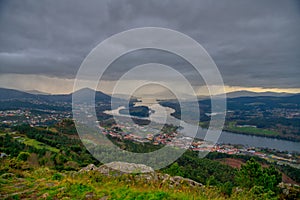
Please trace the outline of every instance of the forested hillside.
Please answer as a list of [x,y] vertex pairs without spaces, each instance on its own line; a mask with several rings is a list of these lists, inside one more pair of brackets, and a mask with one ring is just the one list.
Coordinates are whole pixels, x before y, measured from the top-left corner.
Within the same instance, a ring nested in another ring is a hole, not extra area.
[[[151,198],[156,199],[208,199],[217,199],[234,198],[247,199],[260,198],[264,199],[286,197],[299,197],[299,188],[295,186],[291,187],[282,183],[283,188],[289,187],[289,195],[283,193],[283,189],[277,186],[282,180],[282,172],[293,172],[287,175],[299,182],[299,170],[283,166],[279,167],[256,158],[240,157],[246,163],[239,169],[220,163],[219,159],[227,155],[212,153],[205,158],[199,158],[196,152],[188,151],[173,164],[157,172],[174,176],[180,176],[191,179],[203,185],[199,188],[193,188],[189,186],[179,185],[174,188],[169,188],[161,182],[155,180],[149,184],[142,180],[131,182],[128,176],[109,178],[100,174],[76,174],[80,169],[90,164],[101,165],[85,148],[77,136],[73,122],[67,119],[60,123],[46,128],[31,127],[27,125],[18,126],[10,130],[6,129],[1,131],[0,140],[1,161],[0,172],[1,196],[9,199],[28,198],[58,198],[67,197],[83,199],[89,198],[94,199],[105,197],[109,199]],[[151,152],[159,147],[148,144],[147,146],[138,143],[127,141],[122,144],[122,141],[113,141],[127,150],[142,152],[148,147]]]

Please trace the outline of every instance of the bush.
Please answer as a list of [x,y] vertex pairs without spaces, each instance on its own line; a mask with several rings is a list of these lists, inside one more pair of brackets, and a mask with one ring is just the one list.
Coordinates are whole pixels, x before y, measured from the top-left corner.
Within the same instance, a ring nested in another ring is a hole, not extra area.
[[63,179],[63,176],[60,174],[59,173],[55,173],[54,175],[53,173],[52,180],[58,180],[59,181]]
[[247,161],[245,165],[242,165],[241,169],[237,172],[235,180],[238,185],[244,188],[251,189],[255,191],[257,193],[261,192],[272,193],[278,193],[278,185],[282,180],[282,175],[272,166],[268,168],[262,168],[261,165],[252,158],[248,161]]
[[18,160],[23,161],[27,161],[27,160],[30,155],[30,153],[26,152],[20,152],[17,158]]

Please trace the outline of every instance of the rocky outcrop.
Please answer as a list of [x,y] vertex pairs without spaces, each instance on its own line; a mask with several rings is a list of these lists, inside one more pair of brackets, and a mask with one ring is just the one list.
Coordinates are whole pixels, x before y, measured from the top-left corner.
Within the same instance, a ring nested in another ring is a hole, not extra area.
[[151,167],[141,164],[130,163],[122,162],[113,162],[97,167],[95,165],[91,164],[84,168],[79,171],[79,173],[89,172],[91,171],[98,172],[104,175],[109,176],[118,176],[126,174],[132,174],[135,176],[131,176],[136,180],[144,180],[145,182],[150,181],[158,181],[162,183],[160,184],[165,184],[172,188],[178,186],[182,185],[186,185],[192,187],[198,187],[202,186],[202,184],[187,178],[184,178],[180,176],[171,176],[167,174],[158,173],[154,171]]
[[280,188],[282,192],[281,191],[280,198],[283,199],[300,199],[300,187],[299,185],[295,185],[283,183],[281,183],[279,184],[279,188]]
[[99,168],[97,167],[93,164],[91,164],[83,168],[79,171],[80,173],[84,172],[95,171]]
[[91,164],[84,168],[80,170],[80,172],[89,171],[97,171],[101,173],[107,175],[116,174],[128,174],[135,173],[133,174],[148,173],[153,173],[154,171],[151,167],[141,164],[130,163],[124,162],[112,162],[107,164],[106,164],[99,166],[101,167],[96,167],[95,165]]

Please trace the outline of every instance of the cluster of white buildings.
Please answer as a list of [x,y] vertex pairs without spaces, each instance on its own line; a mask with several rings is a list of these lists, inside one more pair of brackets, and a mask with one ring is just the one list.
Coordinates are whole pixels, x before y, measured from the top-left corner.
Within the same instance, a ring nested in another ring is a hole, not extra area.
[[50,123],[56,122],[66,118],[70,118],[72,117],[70,113],[70,112],[59,111],[47,110],[42,110],[40,115],[37,111],[37,113],[32,113],[31,111],[18,109],[19,110],[12,110],[0,111],[0,118],[4,118],[3,119],[0,123],[11,125],[16,125],[26,123],[26,124],[30,124],[32,126],[47,125]]

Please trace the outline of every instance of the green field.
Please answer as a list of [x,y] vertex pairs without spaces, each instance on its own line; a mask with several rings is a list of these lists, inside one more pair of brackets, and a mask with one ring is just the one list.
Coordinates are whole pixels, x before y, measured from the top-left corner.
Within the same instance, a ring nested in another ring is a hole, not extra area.
[[237,127],[235,122],[230,122],[228,126],[226,128],[227,131],[230,131],[238,133],[253,134],[257,135],[272,136],[276,136],[280,134],[278,132],[266,129],[262,129],[254,127]]
[[[252,135],[269,136],[276,136],[281,135],[277,132],[272,130],[264,129],[253,127],[238,127],[236,126],[236,122],[230,122],[226,125],[225,125],[223,130],[226,131],[235,132],[233,133],[247,134]],[[208,128],[209,124],[208,122],[199,122],[199,126],[203,128]]]
[[24,138],[20,138],[25,145],[26,143],[26,145],[35,147],[37,149],[44,149],[42,148],[49,150],[49,151],[58,153],[59,151],[60,150],[54,147],[52,147],[41,142],[34,140],[36,139],[31,139],[26,137]]
[[17,136],[19,136],[19,138],[17,140],[29,146],[32,146],[36,148],[37,149],[43,149],[43,148],[52,152],[58,153],[60,150],[54,147],[52,147],[48,145],[38,141],[34,139],[31,139],[22,135],[23,136],[17,135],[16,134],[11,132],[9,133],[4,132],[0,132],[0,136],[4,136],[6,134]]

